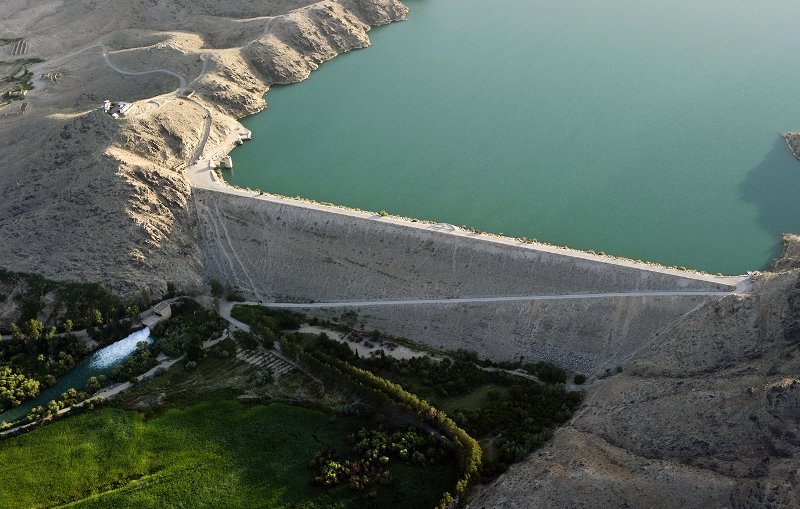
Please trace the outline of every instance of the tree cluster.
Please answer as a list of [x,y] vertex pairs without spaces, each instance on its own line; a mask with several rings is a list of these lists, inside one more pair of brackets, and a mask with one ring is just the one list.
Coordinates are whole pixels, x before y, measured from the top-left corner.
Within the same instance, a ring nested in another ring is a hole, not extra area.
[[[52,281],[37,275],[0,270],[0,282],[17,284],[25,283],[25,291],[15,295],[20,309],[20,322],[38,318],[45,308],[43,297],[52,292],[57,300],[52,304],[53,312],[43,321],[52,323],[59,317],[67,317],[71,319],[76,330],[98,325],[97,321],[98,314],[105,320],[121,320],[126,314],[126,309],[121,300],[98,284],[62,282]],[[64,322],[59,322],[59,327]]]
[[150,370],[158,364],[156,357],[146,341],[137,342],[136,350],[121,363],[113,367],[110,374],[112,379],[119,382],[126,381],[134,382],[137,376]]
[[87,351],[85,343],[72,335],[57,335],[55,327],[46,327],[40,320],[30,319],[20,325],[12,324],[11,329],[11,341],[0,341],[0,362],[14,367],[27,373],[31,376],[42,379],[47,375],[58,377],[73,367],[76,361],[86,355]]
[[57,415],[60,410],[80,404],[89,398],[91,394],[85,391],[79,391],[73,387],[62,393],[60,400],[50,400],[47,407],[39,406],[35,407],[26,415],[26,421],[31,422],[37,421],[41,419]]
[[170,319],[155,326],[152,332],[159,339],[158,348],[169,356],[177,356],[186,351],[188,360],[193,361],[201,360],[203,354],[202,345],[205,341],[218,337],[226,327],[225,321],[214,312],[203,308],[193,300],[183,298],[180,302],[175,304],[173,313]]
[[304,315],[286,310],[270,309],[258,306],[240,305],[235,305],[232,311],[232,317],[248,324],[251,328],[251,332],[260,337],[262,342],[266,348],[272,348],[282,330],[295,330],[299,328],[304,321]]
[[319,351],[308,352],[304,349],[302,338],[295,336],[284,336],[281,340],[281,351],[292,359],[305,365],[327,381],[346,384],[349,388],[378,407],[394,406],[415,417],[424,423],[433,427],[450,441],[461,468],[461,475],[453,490],[444,494],[438,507],[449,507],[455,502],[462,500],[470,486],[477,480],[482,460],[482,451],[477,441],[445,414],[426,401],[407,391],[399,385],[358,367]]
[[25,399],[34,398],[39,394],[40,388],[40,382],[34,379],[28,378],[23,374],[15,371],[11,368],[3,365],[0,369],[0,411],[3,411],[11,407],[20,405]]
[[315,484],[326,487],[331,487],[346,483],[352,490],[364,490],[376,484],[389,484],[393,481],[389,468],[392,459],[398,459],[410,465],[424,466],[439,463],[453,457],[449,440],[437,433],[426,433],[410,428],[404,431],[398,430],[390,431],[380,427],[376,429],[363,429],[347,438],[353,445],[351,453],[355,458],[344,458],[332,446],[326,446],[309,464],[317,473],[313,480]]
[[71,335],[57,335],[55,327],[45,327],[44,323],[35,319],[29,319],[20,325],[12,324],[10,339],[0,341],[0,372],[4,374],[0,380],[0,411],[21,404],[24,400],[36,397],[42,388],[54,385],[57,377],[69,371],[81,357],[85,356],[87,349],[84,342]]
[[[499,370],[486,370],[475,363],[480,361],[474,352],[458,351],[453,356],[455,360],[424,357],[398,359],[385,355],[383,351],[371,358],[358,358],[346,344],[321,335],[313,341],[304,341],[304,348],[312,353],[326,355],[357,366],[401,385],[404,389],[420,396],[441,399],[471,394],[478,388],[489,384],[507,389],[501,392],[493,390],[480,408],[460,409],[452,413],[453,420],[473,437],[493,439],[493,454],[485,456],[482,474],[485,479],[493,478],[507,469],[509,465],[519,461],[551,437],[554,428],[569,419],[582,400],[582,393],[566,391],[562,382],[544,384]],[[535,371],[540,379],[565,381],[566,375],[563,370],[549,363],[541,362],[527,365],[529,371]]]

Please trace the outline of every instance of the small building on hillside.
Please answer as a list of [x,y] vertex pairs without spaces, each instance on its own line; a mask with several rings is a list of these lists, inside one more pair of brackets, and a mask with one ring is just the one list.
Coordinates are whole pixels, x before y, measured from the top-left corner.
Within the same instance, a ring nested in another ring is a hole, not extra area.
[[171,303],[163,303],[158,306],[154,308],[154,313],[160,317],[159,321],[169,319],[172,313],[171,308]]
[[105,113],[115,118],[122,116],[132,107],[132,103],[124,102],[114,102],[109,100],[105,100],[102,108]]

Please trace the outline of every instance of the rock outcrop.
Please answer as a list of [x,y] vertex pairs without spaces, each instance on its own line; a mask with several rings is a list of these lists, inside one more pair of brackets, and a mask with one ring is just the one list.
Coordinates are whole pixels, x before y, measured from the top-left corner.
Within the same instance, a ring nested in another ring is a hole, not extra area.
[[[760,274],[752,295],[734,295],[710,304],[681,323],[643,355],[625,365],[621,373],[591,385],[586,405],[568,426],[557,431],[553,441],[490,485],[482,488],[469,507],[580,507],[584,508],[637,507],[754,507],[787,508],[800,506],[800,364],[800,269]],[[782,260],[792,257],[798,247],[796,238],[788,240]]]
[[800,132],[788,132],[783,134],[783,137],[788,147],[796,159],[800,160]]

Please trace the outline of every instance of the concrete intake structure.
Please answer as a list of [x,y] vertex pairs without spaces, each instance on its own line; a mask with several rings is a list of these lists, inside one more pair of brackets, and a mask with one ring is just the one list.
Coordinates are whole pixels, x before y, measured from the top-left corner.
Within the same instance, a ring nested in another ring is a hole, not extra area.
[[[747,283],[748,277],[719,277],[494,236],[476,234],[444,225],[435,225],[277,197],[232,188],[213,182],[200,185],[194,180],[193,199],[208,275],[236,288],[247,300],[267,302],[355,302],[358,324],[447,349],[466,348],[498,360],[549,360],[573,369],[587,372],[617,365],[647,345],[663,330],[708,300],[722,298],[717,295],[697,295],[703,292],[731,292]],[[363,305],[364,301],[415,300],[517,296],[553,296],[538,300],[406,304],[400,305]],[[347,307],[304,309],[313,316],[339,317]],[[616,294],[582,299],[574,294]]]

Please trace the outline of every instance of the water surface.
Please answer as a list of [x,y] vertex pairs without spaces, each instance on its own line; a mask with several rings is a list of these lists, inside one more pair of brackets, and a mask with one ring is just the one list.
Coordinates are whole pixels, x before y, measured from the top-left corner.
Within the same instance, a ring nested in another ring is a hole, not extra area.
[[110,374],[112,368],[121,362],[136,350],[136,345],[140,342],[152,343],[149,326],[145,328],[131,334],[125,338],[103,348],[97,350],[78,363],[67,373],[58,379],[55,385],[44,390],[36,398],[24,401],[20,406],[12,408],[0,413],[0,422],[6,421],[10,422],[26,416],[34,407],[41,406],[46,407],[50,401],[60,399],[62,394],[72,387],[81,391],[85,390],[87,380],[91,377]]
[[780,232],[800,231],[800,167],[779,139],[778,132],[800,129],[800,112],[795,99],[800,70],[791,53],[800,41],[800,3],[795,0],[658,1],[412,0],[409,21],[372,30],[372,48],[337,57],[300,84],[274,88],[268,95],[269,109],[243,121],[256,139],[233,152],[235,170],[227,176],[233,184],[352,206],[469,226],[585,249],[730,274],[763,268],[777,252]]

